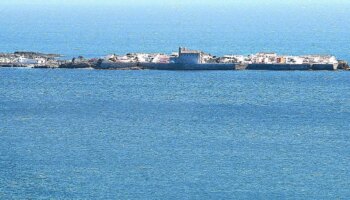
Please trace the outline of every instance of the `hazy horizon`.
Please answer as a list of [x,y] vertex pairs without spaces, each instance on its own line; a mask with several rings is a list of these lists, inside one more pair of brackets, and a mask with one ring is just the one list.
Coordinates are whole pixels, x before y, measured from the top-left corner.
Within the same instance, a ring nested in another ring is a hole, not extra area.
[[303,54],[330,54],[342,59],[350,60],[347,36],[350,25],[349,18],[349,3],[342,0],[337,0],[333,2],[311,0],[300,2],[290,0],[281,2],[274,0],[261,1],[253,0],[226,1],[216,2],[211,0],[187,2],[183,0],[177,1],[144,0],[114,1],[104,0],[100,1],[94,0],[87,1],[77,0],[63,1],[53,0],[49,1],[37,0],[30,1],[18,0],[0,2],[0,23],[1,27],[0,38],[4,39],[0,46],[0,52],[11,52],[19,50],[37,51],[63,54],[71,57],[81,55],[88,57],[95,57],[113,53],[122,54],[130,52],[155,52],[170,53],[180,46],[202,50],[216,55],[231,54],[248,54],[263,51],[272,51],[282,54],[298,55]]
[[118,1],[108,0],[32,0],[29,2],[26,0],[6,0],[0,2],[0,5],[18,5],[16,6],[25,5],[78,5],[82,6],[97,5],[122,5],[133,6],[148,5],[152,6],[163,5],[208,5],[214,6],[227,5],[248,5],[252,6],[257,5],[267,5],[271,6],[278,5],[303,5],[311,5],[309,6],[318,5],[333,5],[337,4],[346,5],[350,5],[350,2],[346,0],[335,0],[331,1],[325,0],[307,0],[300,2],[301,1],[291,0],[280,1],[278,0],[263,0],[265,1],[257,0],[227,0],[218,2],[214,0],[194,0],[190,1],[182,0],[173,1],[151,0],[122,0]]

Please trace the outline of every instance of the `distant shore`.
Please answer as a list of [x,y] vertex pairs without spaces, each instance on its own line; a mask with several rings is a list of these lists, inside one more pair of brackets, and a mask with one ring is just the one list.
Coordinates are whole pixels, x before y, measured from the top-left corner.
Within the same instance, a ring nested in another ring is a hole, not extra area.
[[112,70],[287,70],[349,70],[349,66],[348,61],[338,60],[333,56],[314,55],[298,56],[281,56],[274,53],[258,53],[247,56],[237,55],[227,55],[219,57],[210,55],[200,51],[189,50],[185,48],[179,48],[179,52],[173,53],[170,55],[159,53],[147,54],[149,53],[130,53],[120,56],[114,54],[99,58],[86,59],[82,56],[68,60],[62,60],[60,54],[49,54],[33,52],[0,53],[0,67],[14,67],[37,68],[49,68],[54,69],[58,68],[75,69],[80,69],[85,68],[89,69]]

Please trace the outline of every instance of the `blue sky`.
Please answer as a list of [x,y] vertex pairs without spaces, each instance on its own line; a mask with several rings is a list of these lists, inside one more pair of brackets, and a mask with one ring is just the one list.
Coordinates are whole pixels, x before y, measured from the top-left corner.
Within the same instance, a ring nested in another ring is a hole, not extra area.
[[65,4],[66,5],[74,5],[78,4],[81,5],[101,5],[105,4],[124,5],[131,5],[135,6],[140,5],[149,5],[153,4],[164,5],[185,5],[189,4],[193,5],[212,4],[210,5],[231,4],[235,5],[244,4],[264,4],[273,5],[286,4],[299,5],[306,4],[310,5],[315,4],[350,4],[350,0],[288,0],[29,0],[31,1],[25,0],[1,0],[0,4],[15,5],[36,4],[57,5],[57,4],[61,5]]

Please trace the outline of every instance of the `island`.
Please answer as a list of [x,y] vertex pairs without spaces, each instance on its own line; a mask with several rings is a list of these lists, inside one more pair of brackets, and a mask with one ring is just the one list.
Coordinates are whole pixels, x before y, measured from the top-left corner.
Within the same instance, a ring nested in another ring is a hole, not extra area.
[[48,68],[55,69],[59,68],[76,69],[85,68],[89,69],[122,70],[349,70],[348,62],[341,60],[337,60],[335,56],[327,55],[305,55],[301,56],[281,55],[270,52],[264,52],[248,55],[232,55],[216,56],[197,50],[192,50],[180,47],[177,52],[171,54],[157,53],[129,53],[125,55],[119,55],[113,54],[98,58],[85,58],[81,56],[67,60],[62,58],[60,54],[49,54],[30,52],[0,53],[0,67],[15,67],[38,68]]

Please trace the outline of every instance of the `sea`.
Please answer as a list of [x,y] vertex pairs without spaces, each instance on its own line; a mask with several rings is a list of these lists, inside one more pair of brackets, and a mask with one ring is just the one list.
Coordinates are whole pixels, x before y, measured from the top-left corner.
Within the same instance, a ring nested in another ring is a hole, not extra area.
[[[348,199],[350,195],[350,73],[346,71],[172,71],[123,71],[47,69],[0,68],[0,199]],[[329,4],[277,5],[266,4],[252,5],[245,4],[221,5],[192,4],[127,6],[107,5],[90,6],[84,5],[65,6],[11,5],[0,7],[0,52],[9,52],[25,50],[61,54],[68,58],[81,55],[88,58],[99,57],[112,53],[123,54],[130,52],[152,52],[171,53],[181,46],[202,50],[216,55],[235,54],[248,54],[264,51],[272,51],[282,54],[329,54],[350,61],[349,20],[349,5]]]

